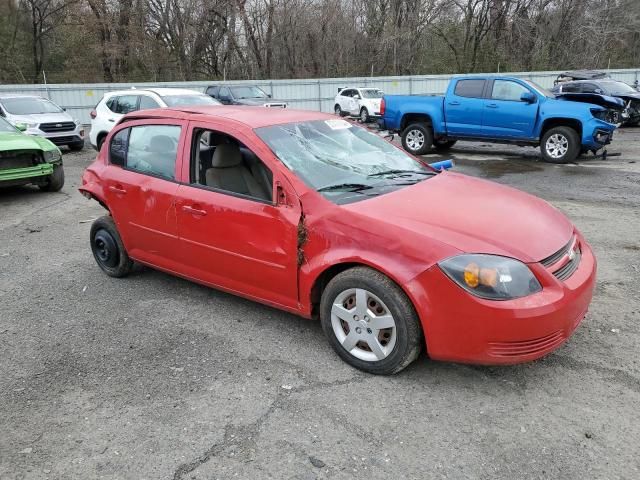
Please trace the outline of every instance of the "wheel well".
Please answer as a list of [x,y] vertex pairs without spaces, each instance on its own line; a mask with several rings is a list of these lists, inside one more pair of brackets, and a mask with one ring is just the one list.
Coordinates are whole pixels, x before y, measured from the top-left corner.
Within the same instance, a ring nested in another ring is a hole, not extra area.
[[98,134],[96,140],[97,144],[100,144],[101,141],[105,139],[108,134],[107,132],[102,132]]
[[571,128],[577,132],[579,137],[582,138],[582,125],[580,121],[574,119],[562,118],[555,118],[553,119],[546,120],[543,124],[540,137],[542,139],[546,132],[552,128],[557,127],[567,127]]
[[432,126],[432,120],[429,115],[423,114],[410,113],[404,115],[401,120],[400,129],[403,130],[409,125],[413,123],[423,123],[429,126]]
[[327,285],[335,276],[344,271],[357,266],[367,266],[364,264],[352,262],[353,263],[344,263],[333,265],[322,272],[316,279],[311,289],[310,296],[312,315],[313,318],[319,318],[319,306],[322,294]]

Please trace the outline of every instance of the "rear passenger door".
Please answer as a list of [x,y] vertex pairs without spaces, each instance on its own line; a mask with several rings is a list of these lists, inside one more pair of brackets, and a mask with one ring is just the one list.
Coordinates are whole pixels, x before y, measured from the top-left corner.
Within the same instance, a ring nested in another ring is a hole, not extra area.
[[120,128],[110,137],[108,147],[108,166],[103,175],[107,204],[129,253],[133,259],[162,268],[174,270],[178,264],[178,249],[177,224],[175,210],[175,195],[178,189],[177,176],[178,167],[184,146],[185,122],[170,120],[154,120],[153,125],[139,121],[127,123],[125,128]]
[[185,155],[180,184],[176,197],[176,210],[182,262],[187,267],[188,275],[200,281],[275,305],[297,309],[297,228],[301,212],[299,202],[287,180],[279,175],[275,167],[276,159],[267,148],[256,149],[257,140],[253,132],[242,132],[218,122],[191,122],[188,134],[189,154]]
[[457,81],[452,91],[445,96],[445,104],[444,104],[446,127],[449,134],[456,136],[478,137],[483,135],[482,128],[482,120],[484,112],[484,95],[486,79],[462,79]]

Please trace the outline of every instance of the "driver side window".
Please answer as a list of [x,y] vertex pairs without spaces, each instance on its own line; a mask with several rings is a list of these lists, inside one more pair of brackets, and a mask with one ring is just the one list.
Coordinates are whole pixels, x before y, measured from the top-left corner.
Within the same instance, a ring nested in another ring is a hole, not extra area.
[[503,80],[495,80],[492,91],[492,99],[496,100],[515,101],[520,101],[523,93],[529,93],[528,89],[516,82]]

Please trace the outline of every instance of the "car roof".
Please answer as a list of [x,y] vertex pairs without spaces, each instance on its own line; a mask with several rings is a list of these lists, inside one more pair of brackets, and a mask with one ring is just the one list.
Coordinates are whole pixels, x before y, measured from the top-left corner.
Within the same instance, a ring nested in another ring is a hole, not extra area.
[[196,90],[189,89],[173,88],[147,88],[143,89],[131,88],[131,89],[106,92],[104,96],[121,95],[128,95],[140,93],[154,93],[160,96],[183,95],[205,95],[201,92]]
[[49,100],[45,98],[37,95],[11,94],[0,94],[0,99],[13,98],[35,98],[47,100]]
[[192,120],[211,118],[231,120],[245,125],[253,129],[268,126],[308,121],[336,119],[335,115],[315,111],[284,108],[270,108],[259,106],[255,107],[247,106],[215,106],[208,106],[179,107],[144,110],[129,113],[124,117],[125,121],[136,119],[159,119],[157,118]]

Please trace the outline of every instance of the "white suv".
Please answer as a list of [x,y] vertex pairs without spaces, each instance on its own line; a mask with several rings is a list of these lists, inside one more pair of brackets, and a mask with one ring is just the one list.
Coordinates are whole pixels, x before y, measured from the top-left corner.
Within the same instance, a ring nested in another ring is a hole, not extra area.
[[335,99],[334,111],[336,115],[345,116],[358,116],[363,123],[369,122],[372,118],[380,117],[380,106],[381,100],[384,95],[382,91],[376,88],[340,88]]
[[99,151],[106,136],[124,115],[133,111],[148,109],[208,105],[221,105],[218,101],[205,94],[188,89],[166,88],[156,88],[152,89],[131,89],[106,93],[102,99],[90,113],[91,119],[90,144]]

